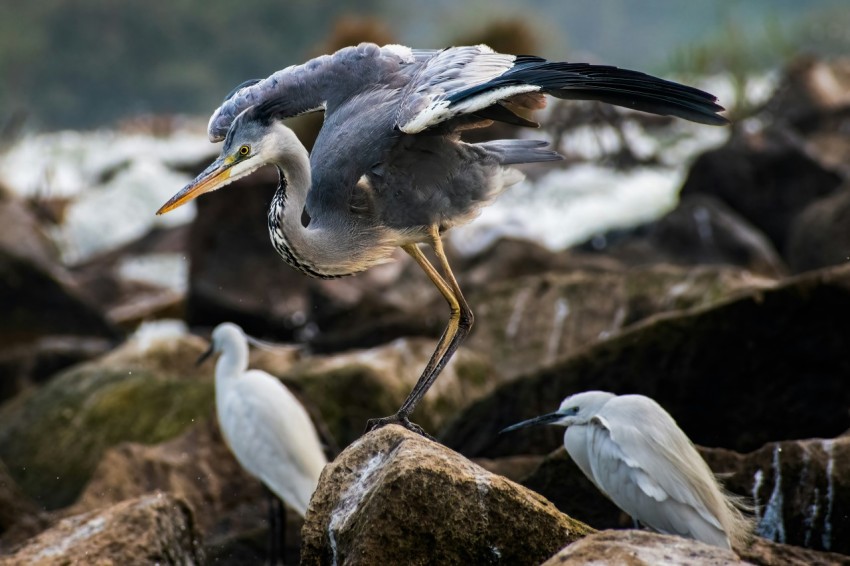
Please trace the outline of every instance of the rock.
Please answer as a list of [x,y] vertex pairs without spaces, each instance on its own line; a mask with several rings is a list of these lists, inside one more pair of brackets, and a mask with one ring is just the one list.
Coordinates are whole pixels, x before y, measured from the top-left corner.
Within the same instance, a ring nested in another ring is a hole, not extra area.
[[846,264],[850,259],[850,185],[844,185],[842,189],[829,196],[812,203],[801,212],[792,224],[788,245],[788,261],[793,271],[798,272],[834,265]]
[[660,564],[670,566],[698,564],[702,566],[718,566],[745,565],[750,564],[737,557],[733,551],[679,537],[635,530],[605,531],[593,533],[559,551],[556,555],[544,562],[542,566],[616,564],[635,566],[654,566]]
[[850,436],[829,440],[815,439],[770,443],[751,453],[740,454],[720,449],[702,449],[703,456],[712,469],[723,474],[725,486],[732,492],[752,497],[756,506],[757,534],[769,540],[798,546],[850,555]]
[[26,494],[49,509],[70,504],[83,487],[106,449],[122,441],[156,443],[176,436],[196,419],[210,415],[213,408],[212,366],[195,368],[194,361],[207,345],[198,338],[186,336],[161,340],[132,340],[102,358],[69,369],[40,388],[26,393],[0,407],[0,458],[13,463],[10,472]]
[[765,134],[761,136],[739,136],[720,148],[704,153],[693,163],[681,192],[682,198],[695,194],[710,195],[725,203],[768,236],[776,249],[782,251],[786,249],[790,227],[797,214],[809,204],[834,192],[843,181],[840,175],[823,167],[803,150],[800,145],[784,136]]
[[790,545],[771,542],[756,536],[747,547],[737,550],[740,557],[750,563],[759,566],[827,566],[850,565],[850,557],[836,553],[817,551]]
[[349,447],[324,470],[310,506],[303,531],[302,565],[335,563],[364,564],[484,563],[537,564],[562,547],[591,532],[588,527],[560,513],[547,501],[516,484],[486,471],[442,446],[392,424],[367,435]]
[[628,326],[657,313],[710,304],[742,290],[770,286],[774,282],[734,268],[702,267],[687,269],[662,265],[626,270],[593,272],[551,273],[494,283],[468,297],[476,316],[476,324],[465,346],[492,361],[504,382],[537,371],[567,357],[587,345],[612,336]]
[[850,389],[846,385],[850,344],[850,318],[835,313],[850,312],[850,265],[792,277],[774,288],[757,290],[716,304],[654,317],[534,374],[502,386],[464,412],[440,437],[447,445],[469,457],[496,457],[525,453],[545,454],[562,444],[562,431],[555,427],[535,427],[506,435],[497,434],[505,426],[554,410],[563,398],[575,392],[597,389],[620,393],[640,393],[651,397],[665,407],[695,443],[744,451],[753,450],[770,441],[798,438],[833,437],[850,428]]
[[734,265],[765,276],[776,277],[784,275],[787,270],[782,259],[766,236],[722,202],[711,196],[703,194],[684,195],[675,209],[657,221],[625,231],[596,236],[580,249],[601,252],[631,266],[664,263],[680,265]]
[[[214,418],[190,427],[185,433],[169,441],[152,446],[130,443],[123,443],[107,450],[77,502],[66,513],[75,514],[101,508],[121,501],[157,491],[166,492],[186,502],[196,518],[198,529],[203,536],[205,552],[209,560],[218,563],[261,562],[266,560],[268,533],[268,497],[260,482],[246,473],[236,461],[224,442]],[[303,522],[297,514],[291,511],[287,513],[286,563],[297,563],[300,549],[300,529]]]
[[88,564],[202,564],[204,560],[193,518],[185,502],[162,493],[123,502],[102,510],[82,514],[62,520],[58,525],[40,534],[2,562],[9,566],[37,564],[43,565]]
[[[401,405],[419,378],[435,346],[435,341],[423,339],[398,339],[386,345],[370,349],[330,355],[307,357],[296,363],[289,370],[279,374],[283,381],[316,408],[332,437],[343,447],[361,436],[369,419],[393,414]],[[477,355],[461,348],[454,356],[410,418],[429,431],[438,431],[467,406],[492,391],[498,381],[493,365]]]

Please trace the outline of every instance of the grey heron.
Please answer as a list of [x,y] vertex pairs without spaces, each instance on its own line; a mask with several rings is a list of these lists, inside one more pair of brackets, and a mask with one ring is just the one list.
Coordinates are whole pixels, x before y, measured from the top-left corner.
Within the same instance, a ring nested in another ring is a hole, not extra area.
[[[551,62],[537,57],[500,54],[483,45],[421,51],[398,45],[379,46],[365,43],[280,70],[265,79],[248,81],[231,92],[209,120],[208,133],[211,141],[224,141],[219,157],[157,211],[165,213],[204,193],[216,190],[271,163],[278,168],[280,183],[268,213],[268,228],[274,248],[290,266],[312,277],[333,278],[353,274],[386,261],[399,246],[419,264],[451,307],[448,325],[414,388],[394,416],[369,421],[367,430],[393,422],[423,433],[408,417],[471,329],[474,318],[446,258],[440,236],[451,227],[471,221],[478,211],[523,176],[510,165],[562,159],[543,142],[511,139],[469,144],[460,140],[461,130],[488,126],[495,120],[528,127],[537,125],[516,113],[545,107],[545,94],[560,98],[596,100],[657,114],[675,116],[705,124],[725,124],[715,97],[697,89],[625,69],[579,63]],[[326,116],[310,156],[282,119],[322,109]],[[422,253],[420,243],[433,248],[439,269]]]
[[567,427],[564,436],[564,447],[587,478],[604,494],[634,519],[659,532],[678,535],[726,548],[742,543],[749,537],[753,524],[739,511],[740,501],[724,493],[713,473],[672,417],[656,401],[641,395],[615,395],[607,392],[588,391],[565,398],[557,411],[507,427],[502,433],[533,425],[548,424]]
[[[318,484],[319,476],[327,461],[317,432],[306,410],[290,391],[276,378],[264,371],[248,369],[248,338],[239,326],[232,323],[222,323],[215,328],[212,334],[210,348],[199,358],[198,364],[214,353],[220,353],[215,370],[215,389],[216,411],[221,431],[226,443],[242,467],[259,480],[278,498],[302,517],[305,515],[310,499]],[[271,556],[275,558],[278,540],[275,524],[279,525],[282,534],[285,530],[285,522],[278,519],[273,500],[270,516]]]

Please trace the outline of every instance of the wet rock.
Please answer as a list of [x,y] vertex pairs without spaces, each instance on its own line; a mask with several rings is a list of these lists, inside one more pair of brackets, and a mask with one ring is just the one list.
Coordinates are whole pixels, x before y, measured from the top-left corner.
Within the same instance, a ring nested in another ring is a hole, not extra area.
[[537,564],[559,549],[591,531],[586,526],[560,513],[545,500],[508,480],[493,475],[440,445],[393,425],[367,435],[344,451],[322,474],[319,487],[312,500],[303,531],[302,564],[359,563],[368,564],[465,563]]
[[[307,357],[294,364],[291,369],[279,374],[286,383],[317,409],[331,436],[343,447],[362,435],[367,420],[392,414],[400,407],[418,379],[435,347],[435,341],[424,339],[398,339],[386,345],[370,349],[330,355]],[[461,348],[455,355],[410,418],[429,431],[438,431],[451,419],[471,403],[492,391],[499,379],[492,365],[480,356]]]
[[[203,536],[205,551],[209,560],[221,564],[259,562],[266,560],[268,521],[268,496],[259,481],[246,473],[236,461],[224,442],[214,418],[196,425],[172,440],[152,446],[133,443],[124,443],[107,450],[77,502],[64,513],[75,514],[96,509],[156,491],[166,492],[186,502],[196,518],[198,529]],[[300,531],[303,521],[295,512],[288,512],[285,563],[297,563],[300,547]]]
[[815,160],[796,142],[786,136],[766,134],[758,136],[739,136],[725,146],[705,153],[698,157],[692,166],[681,192],[682,198],[695,194],[710,195],[720,200],[745,218],[770,238],[775,248],[781,251],[786,249],[790,227],[797,214],[809,204],[834,192],[843,181],[840,175],[825,168]]
[[801,212],[792,225],[788,245],[788,261],[793,271],[798,272],[834,265],[846,264],[850,259],[850,185],[845,185],[842,189],[829,196],[812,203]]
[[102,358],[68,369],[42,387],[20,396],[0,407],[0,457],[14,464],[9,471],[26,494],[42,505],[53,508],[70,504],[83,487],[106,448],[123,441],[154,443],[169,439],[180,433],[197,418],[209,415],[213,408],[212,366],[196,368],[193,361],[206,349],[206,343],[198,338],[185,336],[160,340],[132,340]]
[[668,410],[695,443],[744,451],[753,450],[772,440],[835,436],[850,428],[850,391],[845,382],[850,370],[850,318],[835,313],[850,312],[850,265],[793,277],[773,288],[757,290],[716,304],[654,317],[550,367],[500,387],[464,412],[442,435],[443,442],[469,457],[495,457],[524,453],[546,454],[561,444],[561,431],[554,427],[539,427],[499,436],[500,429],[530,417],[550,412],[569,394],[592,389],[608,390],[618,394],[639,393],[652,397]]
[[579,271],[571,273],[553,273],[516,279],[494,284],[470,296],[476,316],[476,325],[465,346],[490,360],[505,381],[521,375],[532,373],[563,359],[587,345],[611,337],[630,325],[657,313],[685,309],[713,303],[743,290],[773,285],[774,281],[757,277],[747,272],[733,268],[702,267],[687,269],[672,266],[661,265],[650,267],[611,271]]
[[3,562],[10,566],[36,564],[44,565],[89,564],[201,564],[204,560],[192,514],[184,501],[159,493],[120,503],[106,509],[86,513],[65,519],[33,539]]
[[559,551],[555,556],[544,562],[542,566],[614,564],[627,564],[631,566],[654,566],[659,564],[684,566],[694,564],[706,566],[718,566],[745,565],[749,563],[741,559],[732,551],[679,537],[635,530],[603,531],[591,534]]
[[664,263],[680,265],[731,265],[738,266],[759,274],[774,277],[784,275],[787,270],[782,259],[766,236],[722,202],[711,196],[703,194],[691,194],[683,196],[675,209],[657,221],[629,230],[594,237],[590,242],[582,245],[582,249],[601,252],[631,266]]
[[817,439],[771,443],[751,453],[740,454],[720,449],[702,449],[703,456],[713,469],[724,474],[724,483],[732,492],[752,497],[756,506],[757,534],[772,541],[850,555],[850,437],[839,437],[832,440]]

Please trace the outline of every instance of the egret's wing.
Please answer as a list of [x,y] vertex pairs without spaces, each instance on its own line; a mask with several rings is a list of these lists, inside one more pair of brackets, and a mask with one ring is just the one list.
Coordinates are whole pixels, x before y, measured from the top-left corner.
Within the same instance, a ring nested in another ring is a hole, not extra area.
[[627,395],[612,399],[599,411],[597,418],[606,423],[611,439],[628,463],[644,473],[638,477],[640,487],[649,495],[657,499],[668,497],[693,509],[708,523],[717,528],[721,528],[717,515],[726,504],[712,473],[690,441],[667,412],[651,399],[641,396]]
[[212,115],[208,125],[208,134],[211,141],[223,140],[235,117],[249,107],[256,105],[264,105],[267,111],[282,119],[331,107],[366,87],[372,88],[376,85],[391,86],[392,78],[402,67],[414,65],[428,59],[432,52],[425,50],[412,50],[404,46],[392,45],[381,47],[366,42],[357,46],[341,49],[333,54],[320,56],[300,65],[294,65],[281,70],[264,79],[249,81],[234,89]]
[[259,479],[291,506],[303,515],[318,481],[319,474],[326,462],[317,433],[306,411],[292,394],[275,378],[264,372],[253,370],[238,378],[231,386],[218,414],[227,442],[242,466]]
[[[626,451],[612,435],[611,427],[618,433],[618,428],[597,415],[588,426],[588,452],[590,465],[595,482],[612,501],[634,518],[660,532],[685,536],[720,546],[728,546],[728,541],[717,519],[700,511],[705,510],[703,506],[695,506],[681,501],[670,494],[665,484],[664,476],[660,479],[647,470],[645,466],[654,456],[646,451],[646,446],[639,448],[633,445]],[[650,462],[646,467],[653,468],[657,467]]]
[[543,93],[565,99],[596,100],[656,114],[676,116],[696,122],[717,125],[727,123],[726,119],[717,114],[723,109],[712,95],[697,89],[635,71],[609,66],[547,61],[537,57],[496,54],[484,46],[447,49],[426,62],[405,90],[397,120],[398,128],[405,133],[416,133],[460,115],[474,113],[519,96],[529,97],[530,93]]

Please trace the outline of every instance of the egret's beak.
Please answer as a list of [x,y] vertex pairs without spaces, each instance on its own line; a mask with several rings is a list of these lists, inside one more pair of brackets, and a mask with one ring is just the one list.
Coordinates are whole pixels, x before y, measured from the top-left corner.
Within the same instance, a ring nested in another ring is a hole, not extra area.
[[213,344],[210,344],[210,347],[203,353],[199,357],[196,362],[196,366],[199,366],[205,361],[213,354],[214,350]]
[[230,156],[218,158],[192,181],[176,194],[157,211],[157,216],[166,213],[205,193],[216,190],[231,182],[231,167],[237,162]]
[[543,424],[553,424],[562,419],[564,415],[558,412],[554,412],[526,420],[510,426],[500,431],[500,434],[531,426]]

